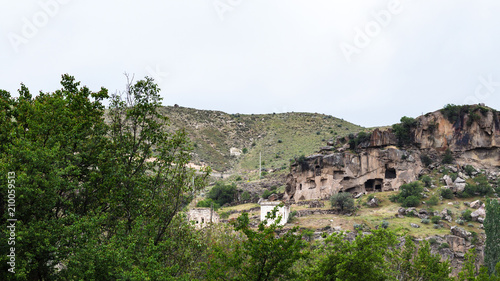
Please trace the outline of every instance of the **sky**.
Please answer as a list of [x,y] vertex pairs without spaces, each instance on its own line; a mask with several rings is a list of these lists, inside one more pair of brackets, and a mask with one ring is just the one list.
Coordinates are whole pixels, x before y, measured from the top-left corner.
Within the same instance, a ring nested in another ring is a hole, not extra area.
[[227,0],[146,0],[142,1],[114,0],[101,1],[55,0],[22,1],[0,0],[0,87],[15,96],[22,82],[34,93],[52,92],[60,88],[61,75],[68,73],[95,92],[104,86],[112,93],[125,90],[126,72],[138,80],[150,75],[160,85],[163,104],[245,114],[307,112],[328,114],[365,127],[382,126],[397,123],[402,116],[415,117],[441,108],[448,103],[459,104],[483,103],[500,110],[500,0],[439,0]]

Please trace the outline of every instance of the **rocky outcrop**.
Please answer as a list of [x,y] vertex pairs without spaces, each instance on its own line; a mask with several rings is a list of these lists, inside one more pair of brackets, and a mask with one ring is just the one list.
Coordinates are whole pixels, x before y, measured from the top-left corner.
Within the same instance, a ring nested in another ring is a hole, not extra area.
[[303,162],[293,164],[290,173],[287,178],[285,199],[306,200],[327,198],[338,192],[350,192],[358,194],[365,192],[397,190],[400,185],[416,180],[422,168],[419,155],[412,152],[398,149],[394,147],[386,147],[385,149],[375,148],[368,148],[358,153],[346,151],[328,154],[320,154],[309,156]]
[[316,154],[302,159],[291,165],[291,172],[287,177],[284,199],[305,200],[327,198],[338,192],[350,192],[356,194],[370,192],[398,190],[401,185],[416,180],[421,173],[428,169],[421,161],[422,157],[440,162],[445,151],[449,149],[453,154],[456,163],[450,167],[461,174],[454,182],[448,175],[443,180],[447,187],[457,193],[463,191],[466,185],[462,171],[465,165],[471,165],[477,169],[497,170],[500,165],[500,124],[498,111],[481,106],[458,106],[454,112],[440,110],[416,118],[408,133],[412,142],[402,147],[397,147],[398,139],[391,129],[382,130],[376,129],[369,134],[365,132],[338,139],[336,143],[330,142]]

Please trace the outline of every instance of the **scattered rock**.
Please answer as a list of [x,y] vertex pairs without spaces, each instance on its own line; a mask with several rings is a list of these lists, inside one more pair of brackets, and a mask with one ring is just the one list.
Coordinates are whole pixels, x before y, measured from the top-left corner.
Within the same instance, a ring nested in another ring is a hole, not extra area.
[[468,240],[471,235],[471,233],[462,228],[456,226],[452,226],[450,230],[452,235],[454,235],[465,239]]
[[363,196],[365,194],[362,192],[358,194],[353,198],[357,199]]
[[484,220],[485,215],[486,217],[486,213],[485,208],[483,203],[480,208],[471,213],[472,220],[475,221],[479,221],[479,218],[482,218]]
[[464,253],[465,251],[465,242],[466,240],[464,238],[453,235],[446,235],[445,237],[451,249],[456,252],[460,252]]
[[372,198],[371,200],[367,202],[367,205],[370,207],[377,207],[378,205],[378,200],[376,198]]
[[450,176],[446,175],[444,175],[442,179],[445,185],[449,187],[453,186],[453,182]]
[[459,193],[464,191],[466,184],[465,180],[459,177],[458,176],[454,182],[454,192]]
[[406,214],[406,209],[402,207],[398,209],[398,215],[403,216]]
[[416,228],[420,228],[420,226],[418,224],[410,223],[411,227]]
[[268,201],[276,201],[278,199],[278,195],[274,193],[272,194],[268,197]]
[[480,200],[478,200],[471,202],[470,205],[471,208],[478,209],[481,205],[481,204]]

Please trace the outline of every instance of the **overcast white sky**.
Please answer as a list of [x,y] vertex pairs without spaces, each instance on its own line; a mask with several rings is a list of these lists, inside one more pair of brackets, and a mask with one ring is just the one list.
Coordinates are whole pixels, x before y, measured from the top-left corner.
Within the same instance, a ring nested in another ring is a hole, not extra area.
[[48,0],[30,1],[0,0],[0,88],[9,91],[16,97],[20,82],[25,83],[33,93],[58,90],[61,74],[68,73],[95,91],[104,86],[112,92],[125,89],[124,71],[137,77],[152,76],[162,88],[163,104],[224,111],[230,113],[315,112],[329,114],[363,126],[376,126],[397,123],[402,115],[414,117],[440,108],[447,103],[461,104],[481,102],[500,110],[500,1],[496,0],[426,0],[302,0],[184,0],[142,1]]

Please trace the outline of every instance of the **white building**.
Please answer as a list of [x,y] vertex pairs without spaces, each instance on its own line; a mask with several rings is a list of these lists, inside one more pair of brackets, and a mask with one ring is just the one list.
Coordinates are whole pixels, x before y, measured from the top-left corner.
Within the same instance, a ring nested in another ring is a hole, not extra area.
[[[283,206],[279,206],[282,202],[278,201],[264,201],[260,203],[261,207],[261,221],[263,221],[266,219],[266,215],[271,213],[274,208],[278,207],[278,210],[276,214],[277,217],[281,217],[280,223],[277,225],[284,225],[287,223],[290,211],[290,206],[286,204],[283,204]],[[275,220],[268,220],[267,226],[268,225],[272,224]]]

